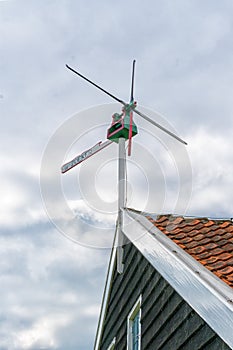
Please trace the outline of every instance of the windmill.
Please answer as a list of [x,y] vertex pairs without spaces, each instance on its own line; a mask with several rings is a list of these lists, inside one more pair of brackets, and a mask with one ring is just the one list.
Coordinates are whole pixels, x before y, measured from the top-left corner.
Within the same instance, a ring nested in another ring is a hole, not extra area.
[[118,155],[118,206],[117,233],[115,239],[117,239],[117,269],[119,273],[123,273],[123,266],[122,262],[123,252],[123,233],[122,229],[123,223],[122,210],[126,205],[125,201],[126,167],[126,142],[128,139],[128,156],[131,156],[132,144],[132,138],[137,135],[138,131],[133,119],[133,113],[135,113],[173,138],[185,145],[187,145],[187,143],[175,134],[153,120],[143,113],[136,109],[137,105],[136,101],[134,99],[134,86],[135,60],[133,60],[131,88],[130,99],[129,103],[127,103],[107,91],[68,65],[65,65],[68,69],[118,102],[123,105],[121,113],[114,113],[112,117],[112,122],[107,131],[107,140],[103,142],[101,141],[79,155],[61,167],[61,172],[64,173],[76,166],[93,155],[100,151],[114,142],[118,144],[119,148]]

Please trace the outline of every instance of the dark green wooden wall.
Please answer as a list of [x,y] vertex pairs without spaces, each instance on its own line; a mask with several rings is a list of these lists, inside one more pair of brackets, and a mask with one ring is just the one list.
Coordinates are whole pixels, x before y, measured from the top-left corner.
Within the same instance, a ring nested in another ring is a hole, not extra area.
[[124,247],[124,272],[120,275],[117,273],[115,268],[105,322],[101,342],[100,350],[106,350],[114,337],[116,337],[116,350],[126,350],[127,338],[127,316],[141,294],[142,296],[142,317],[141,321],[142,333],[142,345],[141,350],[223,350],[230,349],[221,339],[185,301],[175,291],[147,261],[131,242]]

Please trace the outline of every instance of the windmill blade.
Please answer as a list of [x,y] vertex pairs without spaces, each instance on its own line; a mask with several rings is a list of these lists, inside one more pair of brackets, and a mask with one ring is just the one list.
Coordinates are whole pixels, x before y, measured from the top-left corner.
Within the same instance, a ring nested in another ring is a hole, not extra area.
[[[106,90],[101,87],[86,77],[66,64],[66,67],[74,73],[81,77],[81,78],[85,80],[106,94],[115,100],[120,103],[124,106],[127,106],[127,103],[110,93]],[[152,124],[159,128],[166,133],[180,142],[186,145],[187,145],[187,143],[176,135],[159,124],[154,121],[144,114],[135,109],[134,108],[134,112]],[[134,75],[135,65],[136,61],[134,59],[133,64],[132,77],[131,96],[131,103],[133,100],[133,91],[134,79]]]
[[175,134],[168,130],[164,127],[159,124],[153,120],[151,119],[147,116],[139,111],[135,109],[134,108],[134,112],[143,118],[166,133],[180,142],[186,145],[187,145],[187,143]]
[[134,80],[135,66],[136,60],[133,60],[132,76],[131,88],[131,92],[130,101],[131,103],[134,99]]
[[73,72],[88,82],[93,85],[100,90],[114,99],[120,103],[125,106],[126,105],[127,105],[124,101],[113,95],[95,83],[83,75],[66,64],[66,67]]
[[[132,155],[131,154],[132,142],[132,138],[133,120],[133,113],[131,109],[130,114],[129,132],[128,139],[129,139],[128,146],[128,156]],[[131,89],[130,103],[132,104],[134,101],[134,80],[135,66],[136,60],[133,60],[132,74]]]

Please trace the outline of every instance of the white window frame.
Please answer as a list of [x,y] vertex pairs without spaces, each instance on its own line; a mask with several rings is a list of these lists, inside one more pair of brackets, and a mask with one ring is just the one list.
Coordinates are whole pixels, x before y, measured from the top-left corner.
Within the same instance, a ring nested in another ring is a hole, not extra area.
[[111,343],[107,349],[108,350],[114,350],[116,341],[116,340],[115,336]]
[[139,349],[137,350],[141,350],[141,309],[142,297],[141,294],[137,301],[134,305],[129,314],[127,320],[127,350],[131,350],[133,349],[132,338],[132,330],[133,320],[136,314],[139,312]]

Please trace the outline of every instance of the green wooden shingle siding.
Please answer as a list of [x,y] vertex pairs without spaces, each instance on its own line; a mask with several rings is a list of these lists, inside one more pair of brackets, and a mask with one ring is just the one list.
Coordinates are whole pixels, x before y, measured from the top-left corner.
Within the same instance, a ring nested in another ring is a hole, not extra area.
[[102,336],[100,350],[106,350],[114,337],[116,337],[115,350],[126,350],[127,342],[127,317],[139,296],[142,295],[142,303],[141,308],[142,314],[141,323],[142,335],[141,350],[218,350],[225,350],[230,349],[224,342],[179,295],[150,264],[134,246],[131,242],[124,247],[124,271],[122,275],[118,274],[115,267],[104,326]]

